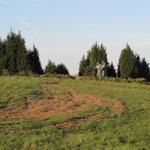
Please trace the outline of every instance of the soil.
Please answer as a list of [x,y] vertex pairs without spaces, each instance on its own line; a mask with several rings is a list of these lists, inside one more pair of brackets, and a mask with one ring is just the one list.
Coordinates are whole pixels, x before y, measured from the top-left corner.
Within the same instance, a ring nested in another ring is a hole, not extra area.
[[[85,94],[75,94],[65,97],[66,96],[58,97],[54,97],[54,96],[48,99],[42,99],[37,101],[33,101],[27,100],[23,106],[22,107],[12,108],[8,108],[0,110],[0,119],[29,119],[45,117],[49,117],[55,115],[74,114],[76,114],[81,111],[87,110],[90,106],[95,105],[100,105],[98,106],[105,105],[112,105],[112,108],[118,113],[123,113],[124,111],[124,106],[122,102],[114,100],[110,101],[105,100],[97,97]],[[67,123],[71,124],[70,122]]]

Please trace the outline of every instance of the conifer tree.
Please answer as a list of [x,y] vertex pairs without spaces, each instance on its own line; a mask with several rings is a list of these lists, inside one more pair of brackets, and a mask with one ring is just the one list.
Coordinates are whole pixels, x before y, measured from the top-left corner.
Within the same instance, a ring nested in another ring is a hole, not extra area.
[[150,72],[149,63],[146,62],[145,58],[143,58],[141,62],[141,64],[140,68],[141,66],[140,75],[141,78],[146,78],[144,79],[150,80]]
[[87,63],[87,59],[86,61],[85,56],[83,56],[81,62],[80,60],[79,71],[79,75],[82,76],[86,75]]
[[112,62],[109,66],[108,64],[107,73],[108,77],[116,77],[116,71]]
[[69,72],[65,65],[61,63],[62,64],[57,65],[56,68],[56,74],[69,75]]
[[133,71],[133,73],[131,75],[132,78],[140,78],[140,73],[141,75],[140,71],[141,73],[141,59],[139,55],[135,55],[135,65]]
[[16,73],[26,71],[27,61],[26,63],[27,51],[25,46],[25,42],[23,38],[22,38],[20,33],[16,34],[15,33],[11,31],[8,35],[7,37],[6,44],[6,55],[7,53],[6,59],[8,67],[8,71],[11,73]]
[[122,50],[119,61],[120,73],[122,78],[127,78],[132,77],[134,71],[135,65],[135,56],[129,45],[127,45],[125,49]]
[[119,79],[121,77],[120,68],[120,64],[118,64],[117,73],[116,75]]
[[18,48],[17,53],[17,70],[18,72],[22,72],[27,71],[27,50],[25,45],[25,41],[22,37],[20,31],[17,36],[17,43],[18,41],[17,50]]
[[96,43],[95,43],[87,53],[87,58],[83,57],[80,63],[79,70],[79,74],[82,75],[86,75],[95,76],[96,74],[96,67],[97,63],[98,63],[102,64],[100,63],[104,62],[107,64],[108,64],[107,57],[106,49],[103,45],[102,43],[100,46]]
[[49,60],[47,65],[45,69],[45,73],[55,74],[56,72],[56,67],[55,63]]
[[0,72],[1,74],[4,68],[5,70],[6,66],[6,54],[5,41],[3,42],[0,38]]
[[43,70],[42,69],[40,60],[38,51],[36,47],[35,46],[34,44],[33,47],[33,51],[29,51],[27,56],[27,60],[29,65],[29,69],[34,73],[39,74],[43,74]]

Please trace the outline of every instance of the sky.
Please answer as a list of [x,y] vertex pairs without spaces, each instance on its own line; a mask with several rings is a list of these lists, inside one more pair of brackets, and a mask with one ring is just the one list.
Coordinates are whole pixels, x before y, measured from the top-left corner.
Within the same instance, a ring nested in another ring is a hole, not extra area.
[[121,50],[125,47],[127,43],[131,46],[132,50],[133,50],[142,57],[146,57],[146,61],[150,62],[150,0],[0,0],[0,36],[3,40],[6,37],[11,28],[16,32],[21,31],[22,35],[26,41],[27,48],[31,49],[33,44],[35,44],[39,51],[40,58],[42,63],[42,66],[45,67],[49,59],[55,62],[56,64],[63,63],[66,65],[72,75],[76,74],[78,73],[79,63],[83,55],[87,53],[91,46],[96,42],[100,44],[103,43],[107,50],[108,58],[109,62],[114,62],[115,66],[117,65]]

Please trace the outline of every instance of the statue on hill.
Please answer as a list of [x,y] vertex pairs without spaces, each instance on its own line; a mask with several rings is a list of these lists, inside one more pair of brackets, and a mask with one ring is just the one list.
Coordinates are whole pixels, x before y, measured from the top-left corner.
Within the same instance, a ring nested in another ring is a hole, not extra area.
[[98,63],[97,64],[96,68],[97,72],[97,77],[105,77],[106,73],[106,68],[107,66],[105,62],[100,63],[102,64]]

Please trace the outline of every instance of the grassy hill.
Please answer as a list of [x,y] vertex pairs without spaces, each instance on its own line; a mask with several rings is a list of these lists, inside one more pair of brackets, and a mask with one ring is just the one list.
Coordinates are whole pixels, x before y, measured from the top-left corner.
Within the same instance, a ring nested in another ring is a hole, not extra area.
[[51,77],[1,77],[0,80],[0,150],[11,150],[15,149],[19,150],[21,149],[26,150],[30,149],[37,150],[96,150],[149,150],[150,148],[150,85],[137,83],[132,83],[102,80],[92,80],[88,79],[84,80],[76,80],[65,78],[67,79]]

